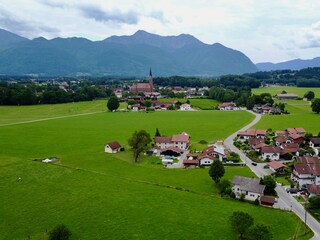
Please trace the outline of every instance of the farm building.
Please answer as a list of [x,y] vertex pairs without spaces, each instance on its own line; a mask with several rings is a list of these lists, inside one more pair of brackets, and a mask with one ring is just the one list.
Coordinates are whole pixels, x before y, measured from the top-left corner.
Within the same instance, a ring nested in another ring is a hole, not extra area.
[[121,146],[117,141],[115,141],[113,142],[107,143],[105,146],[105,152],[108,153],[115,153],[120,152]]

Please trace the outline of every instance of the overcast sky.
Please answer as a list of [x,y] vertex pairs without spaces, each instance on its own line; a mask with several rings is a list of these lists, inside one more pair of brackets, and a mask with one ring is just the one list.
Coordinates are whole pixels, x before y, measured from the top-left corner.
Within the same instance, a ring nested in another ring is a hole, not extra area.
[[267,61],[278,62],[297,58],[308,59],[320,56],[320,0],[202,0],[117,0],[10,0],[0,0],[0,27],[30,39],[42,36],[48,39],[59,37],[83,37],[93,40],[101,40],[113,35],[131,35],[139,29],[161,35],[178,35],[182,33],[187,33],[193,35],[205,43],[212,44],[218,42],[228,47],[242,51],[254,62],[263,62]]

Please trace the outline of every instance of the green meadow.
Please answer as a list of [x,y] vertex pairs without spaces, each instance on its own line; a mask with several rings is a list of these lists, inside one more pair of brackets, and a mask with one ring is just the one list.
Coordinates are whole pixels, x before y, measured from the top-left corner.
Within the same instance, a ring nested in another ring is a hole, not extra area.
[[[276,100],[276,102],[281,102],[286,103],[285,109],[291,114],[285,115],[264,115],[260,121],[253,127],[258,128],[266,129],[270,128],[274,130],[280,130],[288,128],[292,128],[301,127],[307,131],[317,135],[320,131],[320,115],[313,112],[311,110],[310,102],[301,100]],[[254,89],[254,93],[258,94],[265,92],[271,93],[273,95],[279,93],[283,90],[285,90],[289,93],[293,93],[297,94],[302,97],[307,90],[314,91],[316,96],[320,97],[320,88],[308,88],[286,87],[282,87],[282,86],[278,88],[273,87]]]
[[315,93],[315,97],[318,98],[320,98],[320,88],[303,88],[292,86],[271,86],[267,87],[264,87],[253,89],[252,90],[253,93],[259,95],[257,94],[265,93],[269,93],[273,96],[277,94],[279,94],[283,91],[285,91],[289,94],[296,94],[300,97],[303,98],[304,94],[309,91],[313,91]]
[[[142,112],[116,113],[105,112],[74,117],[0,127],[0,233],[0,239],[45,239],[45,232],[53,228],[56,224],[65,223],[73,233],[72,239],[235,239],[236,235],[231,230],[228,220],[233,211],[239,210],[249,212],[254,218],[256,223],[264,223],[270,226],[275,239],[287,239],[302,235],[304,231],[303,225],[293,213],[256,206],[252,204],[220,198],[217,189],[208,175],[208,169],[167,169],[162,167],[157,158],[143,156],[138,163],[133,163],[127,144],[127,140],[135,130],[146,129],[152,136],[158,127],[162,135],[169,135],[185,131],[191,135],[192,146],[197,149],[205,146],[197,145],[200,140],[212,141],[225,138],[255,118],[249,113],[242,111],[229,112],[217,111],[198,111],[192,112],[165,111],[149,113]],[[104,153],[104,143],[115,140],[119,141],[126,148],[124,152],[112,155]],[[225,177],[230,180],[235,175],[254,176],[247,167],[227,167]],[[10,107],[5,107],[13,123],[23,119],[33,120],[28,111],[23,109],[26,116],[20,112],[11,113]],[[36,160],[54,156],[61,158],[56,164],[46,164]],[[46,110],[45,106],[39,106],[39,112],[34,110],[34,119],[42,118],[41,112]],[[0,119],[8,124],[10,118],[1,114]],[[104,112],[105,102],[101,102],[101,108],[94,106]],[[61,108],[60,104],[46,107]],[[89,105],[98,103],[90,101]],[[70,108],[66,103],[65,108]],[[66,110],[61,110],[64,115]]]
[[188,100],[189,100],[192,107],[195,107],[204,110],[211,110],[215,108],[220,102],[217,101],[212,99],[202,98],[204,99],[196,98],[181,99],[177,98],[169,98],[167,99],[161,99],[159,100],[163,102],[172,101],[179,101],[183,103],[184,103]]

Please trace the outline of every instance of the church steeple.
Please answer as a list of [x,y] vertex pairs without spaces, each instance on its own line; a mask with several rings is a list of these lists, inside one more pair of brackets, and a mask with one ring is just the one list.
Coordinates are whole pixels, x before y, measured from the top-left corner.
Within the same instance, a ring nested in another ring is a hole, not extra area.
[[152,93],[154,88],[153,84],[153,80],[151,68],[150,66],[149,77],[148,78],[151,91]]
[[150,66],[149,77],[152,77],[152,73],[151,68]]

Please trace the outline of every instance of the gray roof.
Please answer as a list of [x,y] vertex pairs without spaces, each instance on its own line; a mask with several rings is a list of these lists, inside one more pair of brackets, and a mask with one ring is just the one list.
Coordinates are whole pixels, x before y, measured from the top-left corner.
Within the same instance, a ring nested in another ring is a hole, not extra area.
[[265,185],[262,185],[258,182],[260,182],[260,180],[256,178],[250,178],[238,176],[235,176],[232,181],[233,186],[234,185],[238,185],[240,186],[240,190],[245,191],[263,194],[265,187]]

